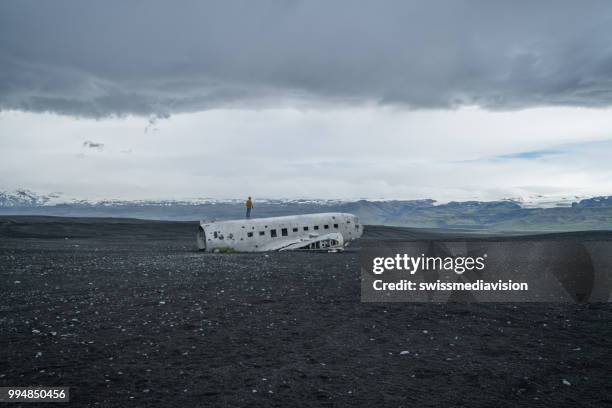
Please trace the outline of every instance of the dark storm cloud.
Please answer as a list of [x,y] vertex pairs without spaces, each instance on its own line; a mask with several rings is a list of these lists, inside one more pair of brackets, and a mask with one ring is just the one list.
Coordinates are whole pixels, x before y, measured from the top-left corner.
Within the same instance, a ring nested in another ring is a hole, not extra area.
[[98,2],[66,1],[7,1],[0,2],[0,108],[33,111],[50,111],[80,116],[102,116],[129,113],[158,116],[222,106],[274,106],[297,102],[372,103],[405,105],[412,108],[447,107],[475,104],[492,109],[510,109],[541,105],[608,106],[612,104],[612,3],[604,1],[506,1],[437,1],[417,2],[395,1],[254,1],[206,2],[112,1]]

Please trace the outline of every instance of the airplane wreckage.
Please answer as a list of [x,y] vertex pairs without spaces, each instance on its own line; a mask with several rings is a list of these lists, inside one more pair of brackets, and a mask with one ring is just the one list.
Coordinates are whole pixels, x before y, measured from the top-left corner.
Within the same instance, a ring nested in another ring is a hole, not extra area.
[[346,213],[322,213],[288,216],[211,222],[201,221],[197,232],[197,245],[200,250],[208,252],[254,252],[277,251],[318,251],[335,252],[342,251],[351,241],[360,237],[363,232],[363,226],[359,224],[359,220],[355,215]]

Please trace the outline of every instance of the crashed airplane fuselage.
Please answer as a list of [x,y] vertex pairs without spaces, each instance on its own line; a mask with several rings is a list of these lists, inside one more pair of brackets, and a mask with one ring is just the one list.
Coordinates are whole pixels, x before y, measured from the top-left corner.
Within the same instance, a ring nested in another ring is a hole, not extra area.
[[353,240],[358,238],[362,235],[363,227],[356,216],[348,213],[321,213],[278,217],[235,220],[214,222],[201,221],[198,229],[197,244],[199,249],[209,252],[254,252],[295,250],[296,251],[341,251]]

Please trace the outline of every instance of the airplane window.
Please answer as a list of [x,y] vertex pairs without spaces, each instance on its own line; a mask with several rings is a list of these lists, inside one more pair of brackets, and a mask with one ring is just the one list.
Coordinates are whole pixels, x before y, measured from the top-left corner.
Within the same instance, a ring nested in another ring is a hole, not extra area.
[[309,229],[309,227],[308,226],[304,226],[303,229],[304,231],[308,231]]
[[329,229],[329,225],[324,225],[324,229]]
[[318,230],[319,228],[319,226],[314,226],[314,230]]
[[265,234],[265,231],[259,231],[259,235],[262,236],[266,235]]
[[253,237],[253,232],[248,232],[247,235],[249,237]]
[[270,232],[270,234],[272,238],[277,237],[277,233],[276,229],[271,229]]
[[294,232],[298,232],[298,228],[296,227],[295,227],[291,230]]
[[217,238],[218,236],[218,234],[215,230],[214,234],[214,238]]
[[338,228],[338,224],[336,223],[332,225],[335,226],[333,227],[337,229]]
[[288,231],[287,228],[282,228],[281,230],[281,234],[282,236],[286,236],[288,235]]

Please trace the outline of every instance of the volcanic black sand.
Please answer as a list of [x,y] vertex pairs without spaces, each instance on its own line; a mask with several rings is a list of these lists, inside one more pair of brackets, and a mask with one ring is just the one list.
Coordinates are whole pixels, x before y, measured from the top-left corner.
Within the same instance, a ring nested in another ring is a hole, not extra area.
[[[612,307],[608,304],[576,305],[540,304],[360,304],[360,284],[357,249],[340,254],[273,253],[267,254],[206,254],[195,251],[195,223],[28,217],[0,218],[1,320],[0,386],[71,386],[71,406],[140,407],[243,406],[429,406],[434,407],[461,406],[505,407],[524,406],[612,406]],[[433,238],[437,232],[369,226],[364,239]],[[591,235],[583,232],[569,237],[587,240]]]

